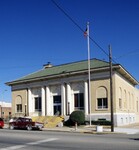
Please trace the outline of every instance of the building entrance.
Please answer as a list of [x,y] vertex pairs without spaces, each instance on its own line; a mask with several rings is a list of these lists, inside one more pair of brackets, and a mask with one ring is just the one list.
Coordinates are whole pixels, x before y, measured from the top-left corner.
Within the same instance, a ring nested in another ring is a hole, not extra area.
[[56,95],[58,96],[53,96],[53,105],[54,107],[53,106],[54,110],[54,115],[61,115],[61,95]]

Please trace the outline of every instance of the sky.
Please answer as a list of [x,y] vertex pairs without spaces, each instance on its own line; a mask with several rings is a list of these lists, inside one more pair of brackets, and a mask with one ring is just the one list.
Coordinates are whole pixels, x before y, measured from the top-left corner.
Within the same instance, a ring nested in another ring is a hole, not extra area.
[[[42,69],[44,64],[50,62],[54,65],[58,65],[87,59],[87,40],[84,36],[82,31],[86,29],[87,22],[89,22],[90,32],[90,37],[100,46],[97,46],[91,39],[90,44],[90,48],[91,58],[95,58],[108,61],[108,45],[111,45],[112,49],[112,57],[115,62],[121,64],[135,79],[139,81],[139,67],[138,69],[139,61],[139,0],[0,0],[0,71],[0,101],[11,102],[11,87],[7,86],[5,83],[19,78]],[[52,2],[55,1],[59,8]]]

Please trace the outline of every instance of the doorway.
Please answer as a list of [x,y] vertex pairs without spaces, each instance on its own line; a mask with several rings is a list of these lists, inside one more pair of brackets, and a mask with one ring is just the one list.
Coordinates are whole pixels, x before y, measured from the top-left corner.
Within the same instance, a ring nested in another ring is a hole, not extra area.
[[61,115],[61,95],[56,95],[58,96],[53,96],[53,104],[54,108],[53,106],[54,110],[54,115],[58,115],[56,116]]

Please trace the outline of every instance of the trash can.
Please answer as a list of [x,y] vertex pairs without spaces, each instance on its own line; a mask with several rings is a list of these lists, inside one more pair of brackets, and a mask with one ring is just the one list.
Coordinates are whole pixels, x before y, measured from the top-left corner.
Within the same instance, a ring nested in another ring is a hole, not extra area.
[[103,132],[103,126],[101,126],[97,125],[96,128],[96,132]]

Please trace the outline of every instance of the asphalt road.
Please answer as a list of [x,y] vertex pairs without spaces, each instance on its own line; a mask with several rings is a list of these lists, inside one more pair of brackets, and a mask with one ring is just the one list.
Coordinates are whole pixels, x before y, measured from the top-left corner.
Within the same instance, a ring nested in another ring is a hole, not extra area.
[[0,129],[0,150],[124,150],[122,149],[129,150],[139,150],[139,136],[138,134],[134,135],[118,134],[92,134],[74,133],[62,132],[42,131],[34,131],[18,130]]

